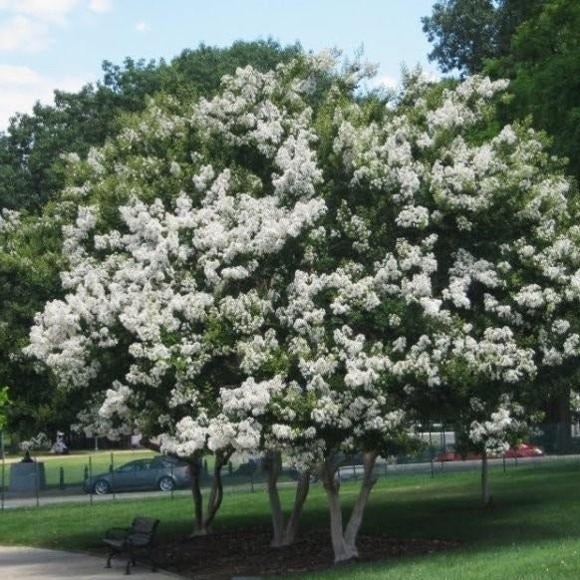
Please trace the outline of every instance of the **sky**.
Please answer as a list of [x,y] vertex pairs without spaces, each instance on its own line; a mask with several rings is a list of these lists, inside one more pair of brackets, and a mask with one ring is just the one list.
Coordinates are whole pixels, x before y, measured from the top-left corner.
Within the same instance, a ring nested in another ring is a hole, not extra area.
[[430,47],[421,28],[420,17],[430,14],[434,0],[112,0],[0,0],[0,130],[5,129],[11,114],[30,111],[35,101],[50,102],[54,89],[77,91],[84,83],[97,81],[101,76],[101,64],[104,59],[120,64],[127,55],[136,59],[170,59],[186,48],[194,48],[201,42],[209,45],[226,46],[237,40],[274,39],[284,44],[299,41],[306,50],[318,51],[335,47],[351,56],[362,47],[366,59],[379,65],[376,82],[391,86],[396,84],[403,64],[412,67],[419,64],[428,72],[437,73],[435,65],[426,60]]

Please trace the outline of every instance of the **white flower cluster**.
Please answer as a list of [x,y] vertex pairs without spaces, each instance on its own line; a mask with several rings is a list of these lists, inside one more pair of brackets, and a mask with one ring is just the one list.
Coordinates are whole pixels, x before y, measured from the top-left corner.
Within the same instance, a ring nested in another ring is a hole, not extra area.
[[[527,428],[527,424],[525,420],[525,413],[523,407],[511,401],[509,397],[506,396],[501,399],[499,406],[490,414],[489,420],[478,421],[474,420],[470,426],[469,437],[474,444],[483,446],[484,450],[489,454],[501,454],[506,452],[510,448],[511,440],[524,432]],[[482,402],[477,400],[472,400],[471,405],[476,412],[479,412],[484,406]]]

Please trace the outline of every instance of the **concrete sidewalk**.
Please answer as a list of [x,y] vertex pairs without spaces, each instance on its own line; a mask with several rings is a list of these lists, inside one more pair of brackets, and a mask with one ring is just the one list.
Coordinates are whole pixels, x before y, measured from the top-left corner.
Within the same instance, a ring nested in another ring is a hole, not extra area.
[[82,554],[25,547],[10,547],[0,546],[0,579],[5,580],[61,580],[65,579],[86,580],[119,580],[129,578],[136,580],[162,580],[170,578],[177,580],[179,576],[161,572],[153,573],[148,565],[137,562],[137,566],[131,569],[131,574],[128,578],[124,573],[124,561],[119,559],[113,559],[111,570],[105,568],[106,558]]

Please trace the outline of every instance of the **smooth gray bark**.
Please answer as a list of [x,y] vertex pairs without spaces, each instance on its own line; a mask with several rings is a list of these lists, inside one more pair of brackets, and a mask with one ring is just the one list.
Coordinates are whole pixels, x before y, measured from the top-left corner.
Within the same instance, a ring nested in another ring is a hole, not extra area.
[[299,474],[298,483],[292,510],[288,518],[285,517],[277,486],[278,479],[281,472],[282,464],[281,454],[278,452],[269,452],[266,457],[266,467],[268,474],[267,487],[271,510],[273,533],[273,537],[271,543],[271,547],[279,547],[291,545],[295,539],[298,528],[301,513],[309,491],[309,473],[303,473]]
[[336,477],[337,467],[333,465],[331,459],[327,459],[321,467],[321,474],[322,482],[326,492],[329,508],[330,517],[331,537],[335,563],[344,562],[358,557],[356,542],[368,500],[376,479],[373,475],[374,467],[376,460],[376,453],[367,451],[364,455],[364,473],[357,499],[354,507],[345,529],[343,524],[342,509],[339,496],[340,484]]

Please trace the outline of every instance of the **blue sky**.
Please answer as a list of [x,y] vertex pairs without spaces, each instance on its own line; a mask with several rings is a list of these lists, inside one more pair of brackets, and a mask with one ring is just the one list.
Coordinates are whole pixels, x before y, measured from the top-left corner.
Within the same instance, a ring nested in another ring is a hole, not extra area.
[[305,48],[316,51],[335,46],[350,55],[362,45],[367,59],[380,65],[377,81],[390,85],[397,82],[403,62],[410,66],[419,64],[428,71],[436,72],[435,66],[427,61],[429,46],[421,29],[420,17],[429,14],[434,0],[218,0],[209,1],[195,0],[0,0],[0,129],[4,128],[10,115],[17,111],[28,111],[36,99],[48,102],[54,88],[76,90],[86,82],[99,79],[102,60],[120,62],[127,56],[146,59],[163,57],[169,59],[185,48],[195,47],[201,42],[212,45],[225,46],[238,39],[251,40],[270,36],[283,43],[301,42]]

